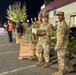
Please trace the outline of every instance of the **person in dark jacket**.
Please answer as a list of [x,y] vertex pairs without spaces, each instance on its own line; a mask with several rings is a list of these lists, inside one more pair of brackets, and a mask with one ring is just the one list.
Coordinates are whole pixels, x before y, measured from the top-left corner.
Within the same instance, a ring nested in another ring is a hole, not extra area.
[[20,22],[18,27],[17,30],[18,36],[21,37],[23,32],[23,30],[22,23]]

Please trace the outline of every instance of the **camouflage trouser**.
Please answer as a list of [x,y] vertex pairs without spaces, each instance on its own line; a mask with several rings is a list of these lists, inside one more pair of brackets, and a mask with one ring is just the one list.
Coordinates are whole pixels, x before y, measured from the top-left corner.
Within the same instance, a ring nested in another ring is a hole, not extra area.
[[38,36],[33,34],[32,37],[33,37],[32,42],[33,46],[33,50],[36,57],[36,47],[38,40]]
[[36,55],[36,45],[38,44],[33,44],[33,49],[35,57]]
[[40,60],[40,62],[43,61],[44,58],[45,62],[49,62],[49,44],[45,42],[38,42],[37,46],[36,47],[36,54],[39,62]]
[[70,65],[70,63],[67,57],[66,56],[67,52],[66,49],[61,49],[57,51],[58,61],[59,66],[59,70],[63,70],[64,71],[66,65]]

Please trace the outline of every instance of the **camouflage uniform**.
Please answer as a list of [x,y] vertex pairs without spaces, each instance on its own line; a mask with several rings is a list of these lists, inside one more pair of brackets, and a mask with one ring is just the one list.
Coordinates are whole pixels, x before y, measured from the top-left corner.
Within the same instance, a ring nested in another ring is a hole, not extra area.
[[55,45],[61,49],[57,51],[58,58],[59,68],[59,69],[64,70],[65,62],[66,57],[65,56],[67,52],[66,53],[68,41],[68,33],[69,33],[68,29],[69,31],[68,26],[64,20],[60,22],[60,26],[58,27],[57,34],[57,45]]
[[[32,28],[40,28],[38,27],[42,24],[42,20],[41,22],[37,21],[36,22],[35,21],[31,27],[30,27],[32,31]],[[35,34],[33,34],[34,38],[32,41],[32,42],[37,44],[38,40],[38,36]]]
[[[32,28],[39,28],[42,23],[42,21],[38,21],[40,20],[37,21],[36,20],[30,28],[32,31]],[[32,43],[35,44],[37,44],[38,40],[38,36],[35,34],[33,34],[34,39],[32,39]],[[44,16],[42,14],[38,14],[38,17],[42,18]]]
[[65,66],[66,65],[70,66],[71,65],[66,57],[67,53],[68,53],[67,48],[68,42],[69,28],[66,22],[64,21],[66,20],[62,20],[61,22],[60,20],[60,24],[57,30],[57,43],[56,47],[60,48],[59,49],[57,52],[58,60],[59,68],[59,72],[52,73],[52,75],[63,75],[65,68],[64,70]]
[[40,25],[40,29],[45,30],[46,31],[46,35],[42,36],[39,36],[38,41],[36,48],[36,54],[38,58],[38,61],[41,62],[42,62],[44,57],[46,63],[47,62],[48,64],[49,60],[49,38],[52,34],[52,25],[51,24],[47,22],[48,23],[43,23]]
[[[36,56],[36,46],[38,41],[38,37],[40,37],[35,34],[32,34],[33,39],[32,40],[33,48],[35,56]],[[34,22],[32,26],[30,28],[32,31],[32,28],[40,28],[38,27],[42,24],[42,20],[41,22],[37,21],[35,22]]]

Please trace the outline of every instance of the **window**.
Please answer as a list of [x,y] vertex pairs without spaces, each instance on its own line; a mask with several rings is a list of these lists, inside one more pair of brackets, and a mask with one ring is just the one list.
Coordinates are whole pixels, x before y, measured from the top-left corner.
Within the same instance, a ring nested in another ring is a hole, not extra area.
[[54,12],[53,16],[56,16],[56,10],[54,10]]

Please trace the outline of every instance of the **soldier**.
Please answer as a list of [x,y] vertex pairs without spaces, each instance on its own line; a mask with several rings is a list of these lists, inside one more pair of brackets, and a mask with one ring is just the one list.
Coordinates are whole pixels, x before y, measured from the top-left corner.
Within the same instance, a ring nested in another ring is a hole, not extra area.
[[[34,22],[32,26],[30,28],[32,31],[32,28],[39,28],[42,23],[42,19],[43,15],[42,14],[38,14],[38,20]],[[34,48],[33,48],[35,56],[36,57],[36,47],[38,40],[38,36],[36,34],[32,34],[32,43]],[[36,58],[36,59],[37,59],[38,58]]]
[[49,17],[48,19],[49,16],[46,14],[44,14],[43,19],[42,18],[43,22],[40,26],[41,31],[42,30],[45,30],[45,32],[41,33],[38,39],[38,42],[36,48],[36,53],[38,60],[39,61],[35,64],[38,66],[41,66],[45,68],[47,68],[49,65],[49,49],[50,51],[49,41],[50,39],[49,38],[51,37],[53,29],[52,26],[53,25],[48,22]]
[[[58,62],[59,66],[59,71],[51,74],[54,75],[63,75],[64,73],[65,64],[68,66],[68,70],[66,71],[70,72],[74,70],[73,69],[70,63],[69,63],[67,58],[66,57],[67,52],[68,38],[69,32],[69,28],[66,22],[65,23],[64,12],[63,11],[59,11],[58,13],[57,11],[57,15],[60,25],[58,26],[57,33],[57,43],[55,47],[55,51],[57,51]],[[66,62],[67,63],[65,63],[65,62]]]

